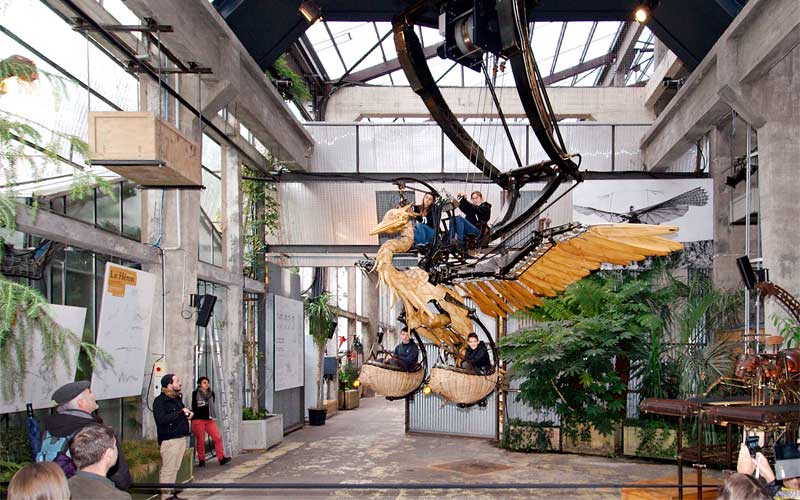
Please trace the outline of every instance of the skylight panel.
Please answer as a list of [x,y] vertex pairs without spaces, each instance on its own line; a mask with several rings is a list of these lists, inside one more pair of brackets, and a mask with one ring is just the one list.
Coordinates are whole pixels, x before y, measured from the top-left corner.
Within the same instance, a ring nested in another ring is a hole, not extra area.
[[563,22],[535,22],[531,45],[532,50],[535,58],[540,67],[540,70],[543,76],[547,76],[552,62],[562,27]]
[[580,58],[588,38],[593,22],[568,22],[555,68],[556,72],[575,66],[580,62]]

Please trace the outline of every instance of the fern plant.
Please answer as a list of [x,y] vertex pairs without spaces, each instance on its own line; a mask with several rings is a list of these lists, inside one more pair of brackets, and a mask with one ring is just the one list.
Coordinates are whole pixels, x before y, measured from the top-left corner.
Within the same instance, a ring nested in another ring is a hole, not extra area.
[[[90,363],[98,361],[108,363],[111,359],[92,344],[84,342],[75,334],[64,329],[48,315],[46,309],[47,301],[37,290],[23,283],[15,282],[0,274],[0,391],[5,399],[10,399],[15,392],[20,390],[25,380],[26,365],[33,348],[30,342],[30,333],[38,330],[41,334],[41,347],[45,364],[53,364],[58,360],[69,366],[67,343],[72,343],[82,349]],[[42,153],[44,162],[52,162],[59,158],[55,143],[42,145],[43,140],[40,131],[42,125],[4,111],[0,119],[0,159],[7,186],[13,186],[16,169],[23,163],[32,166],[35,180],[39,178],[41,164],[37,163],[28,155],[26,147],[32,143]],[[13,76],[28,82],[38,79],[39,72],[33,62],[18,55],[0,60],[0,83]],[[4,234],[16,231],[16,205],[13,192],[0,192],[0,258],[3,258]],[[107,194],[114,197],[111,185],[92,172],[76,171],[71,190],[72,195],[80,199],[89,194],[91,188],[96,185]],[[71,150],[83,156],[87,155],[88,145],[79,138],[51,131],[54,136],[67,140]],[[6,92],[0,85],[0,95]]]

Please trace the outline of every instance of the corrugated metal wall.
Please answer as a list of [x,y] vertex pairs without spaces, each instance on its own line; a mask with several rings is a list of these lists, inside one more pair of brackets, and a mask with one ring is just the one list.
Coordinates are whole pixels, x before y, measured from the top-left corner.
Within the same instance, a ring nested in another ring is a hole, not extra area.
[[[494,439],[497,435],[497,397],[495,392],[489,396],[485,407],[474,406],[467,408],[459,408],[455,405],[445,402],[440,396],[433,394],[426,396],[419,390],[408,404],[406,409],[409,432],[427,433],[489,438]],[[429,361],[433,365],[438,358],[438,350],[435,345],[425,344]]]

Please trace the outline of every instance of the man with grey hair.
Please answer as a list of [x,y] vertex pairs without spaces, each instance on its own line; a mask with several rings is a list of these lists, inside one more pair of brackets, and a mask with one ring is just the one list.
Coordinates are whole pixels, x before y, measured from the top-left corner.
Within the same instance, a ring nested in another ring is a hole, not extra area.
[[131,500],[131,494],[118,490],[106,476],[110,468],[116,464],[118,456],[118,449],[114,431],[107,426],[95,423],[87,425],[76,434],[70,445],[70,454],[79,470],[68,481],[71,495],[73,499],[88,498],[100,498],[110,500]]
[[[89,424],[102,423],[101,419],[93,414],[98,407],[95,397],[89,387],[90,383],[86,381],[79,381],[67,384],[56,390],[53,395],[53,399],[57,406],[56,414],[45,417],[43,421],[45,430],[42,446],[42,457],[37,457],[37,461],[49,460],[54,461],[60,465],[68,478],[75,474],[76,468],[74,461],[67,452],[68,447],[76,434]],[[120,450],[115,464],[109,469],[107,476],[118,489],[125,490],[131,485],[132,481],[127,463],[123,454]],[[54,443],[58,443],[59,450],[53,450]],[[46,454],[46,452],[53,452],[52,456]]]

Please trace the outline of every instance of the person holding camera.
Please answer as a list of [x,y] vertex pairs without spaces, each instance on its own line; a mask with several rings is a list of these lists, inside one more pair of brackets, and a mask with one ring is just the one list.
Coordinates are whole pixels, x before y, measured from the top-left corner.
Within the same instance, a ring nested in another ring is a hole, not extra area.
[[760,452],[755,453],[755,457],[751,456],[748,446],[742,442],[737,462],[737,473],[763,478],[766,483],[764,486],[772,499],[784,499],[791,498],[800,499],[800,476],[796,476],[793,472],[785,470],[782,461],[784,448],[788,448],[793,452],[792,457],[786,457],[790,459],[797,455],[800,448],[797,444],[781,445],[776,445],[776,467],[780,467],[781,479],[777,479],[775,473],[769,463],[768,459]]
[[[179,377],[174,374],[165,374],[161,380],[161,394],[154,399],[153,410],[162,461],[162,466],[159,479],[160,483],[174,483],[187,445],[187,436],[191,435],[189,422],[194,413],[184,406],[181,393],[182,383]],[[177,490],[173,490],[167,500],[180,500],[177,494]],[[170,493],[168,489],[162,489],[162,497]]]

